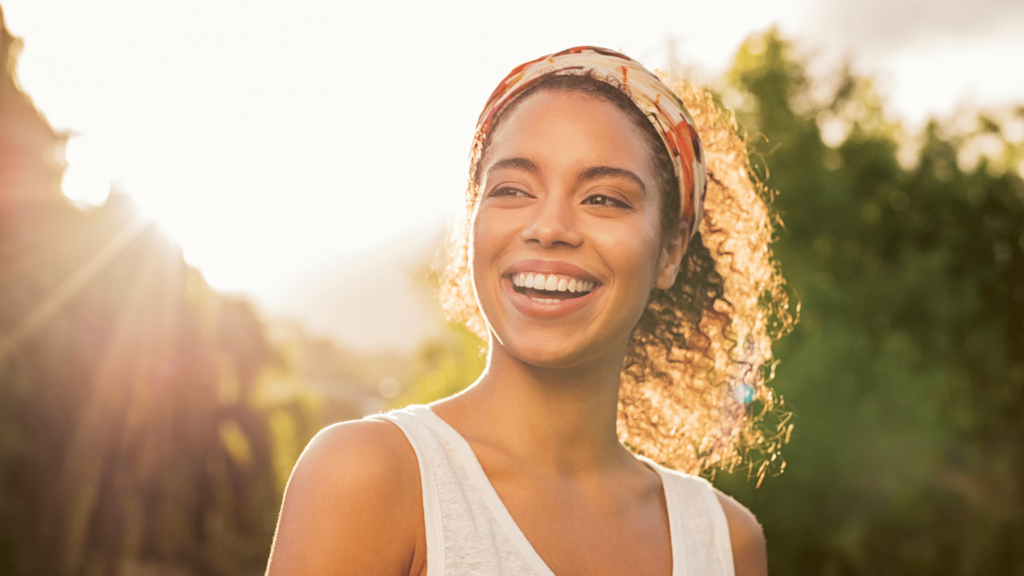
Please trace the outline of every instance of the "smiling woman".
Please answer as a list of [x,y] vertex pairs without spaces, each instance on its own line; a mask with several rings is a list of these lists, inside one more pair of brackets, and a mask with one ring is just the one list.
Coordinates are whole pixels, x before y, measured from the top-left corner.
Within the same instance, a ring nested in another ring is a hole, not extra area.
[[697,114],[695,122],[676,93],[632,59],[606,49],[579,47],[533,61],[516,68],[497,88],[481,114],[473,147],[465,219],[454,235],[441,297],[449,316],[463,320],[489,343],[486,371],[471,387],[454,397],[328,428],[313,440],[297,465],[287,490],[267,574],[539,574],[750,575],[766,573],[764,538],[752,514],[693,473],[737,462],[745,446],[761,439],[746,405],[756,397],[768,409],[773,401],[761,370],[770,358],[769,318],[788,326],[782,280],[770,259],[771,222],[766,204],[747,175],[745,148],[709,95],[690,88],[679,90]]

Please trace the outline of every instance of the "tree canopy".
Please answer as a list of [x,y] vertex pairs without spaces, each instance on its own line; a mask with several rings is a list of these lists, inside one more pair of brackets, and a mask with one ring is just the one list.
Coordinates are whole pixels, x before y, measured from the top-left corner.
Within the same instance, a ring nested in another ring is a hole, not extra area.
[[[749,503],[766,528],[772,572],[790,574],[938,574],[1024,573],[1024,492],[1024,238],[1024,190],[1021,140],[1009,140],[1004,127],[1024,121],[1024,108],[969,114],[929,123],[915,152],[899,125],[888,121],[870,82],[845,71],[836,75],[831,96],[815,102],[815,85],[792,55],[792,46],[773,31],[749,39],[738,54],[727,88],[739,93],[741,123],[750,135],[753,158],[765,183],[778,192],[774,205],[782,220],[775,249],[785,275],[802,303],[802,320],[777,346],[776,386],[794,415],[793,439],[783,451],[788,467],[754,491],[743,478],[719,477],[720,484]],[[838,124],[845,134],[826,145],[822,134]]]

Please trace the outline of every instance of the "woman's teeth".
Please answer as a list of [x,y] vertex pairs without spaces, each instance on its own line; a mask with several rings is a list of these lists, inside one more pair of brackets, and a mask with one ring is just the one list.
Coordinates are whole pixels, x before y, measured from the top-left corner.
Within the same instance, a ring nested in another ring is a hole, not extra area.
[[557,291],[561,292],[580,293],[588,292],[594,289],[595,283],[591,281],[585,281],[563,276],[525,273],[519,273],[512,276],[513,285],[517,287],[526,288],[530,288],[552,292]]

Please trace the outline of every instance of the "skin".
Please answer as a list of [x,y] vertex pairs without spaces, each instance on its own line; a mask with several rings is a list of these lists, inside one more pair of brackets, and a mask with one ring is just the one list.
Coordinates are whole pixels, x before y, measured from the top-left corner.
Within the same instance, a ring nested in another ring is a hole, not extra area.
[[[480,379],[463,393],[431,405],[433,411],[466,438],[503,503],[541,558],[558,575],[670,575],[672,566],[667,509],[659,476],[618,442],[616,427],[619,376],[629,337],[653,287],[667,288],[673,284],[685,247],[686,230],[661,231],[659,192],[641,133],[616,106],[584,94],[546,91],[532,96],[500,125],[481,164],[481,198],[475,215],[471,259],[475,291],[491,332],[488,364]],[[267,574],[277,576],[296,574],[426,574],[426,552],[419,470],[415,455],[399,429],[386,422],[360,421],[335,425],[319,433],[300,458],[288,486]],[[540,313],[511,289],[510,270],[525,267],[573,265],[598,285],[568,313]],[[727,517],[737,576],[759,576],[767,573],[764,538],[754,515],[729,497],[716,493]]]

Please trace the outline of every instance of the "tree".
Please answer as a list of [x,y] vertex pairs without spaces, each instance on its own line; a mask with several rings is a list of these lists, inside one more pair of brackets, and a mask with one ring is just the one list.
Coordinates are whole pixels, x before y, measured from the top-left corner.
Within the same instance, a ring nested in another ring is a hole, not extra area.
[[[883,117],[881,103],[867,80],[842,72],[831,100],[815,103],[802,66],[791,56],[792,46],[773,31],[750,38],[738,52],[729,87],[750,104],[738,111],[752,141],[752,158],[766,184],[779,192],[774,204],[784,223],[775,249],[784,272],[802,303],[802,322],[777,345],[777,384],[797,422],[790,445],[784,450],[786,472],[754,491],[743,478],[719,476],[718,483],[749,504],[765,526],[772,572],[789,574],[954,574],[1024,573],[1024,483],[1024,304],[1024,183],[1013,169],[1022,158],[1020,144],[1006,140],[998,121],[978,115],[974,129],[954,131],[935,121],[929,125],[912,168],[899,163],[901,128]],[[834,129],[837,122],[846,134],[830,147],[822,141],[822,126]],[[967,167],[979,139],[998,144],[972,166]],[[1005,121],[1020,122],[1024,109],[1003,113]]]

